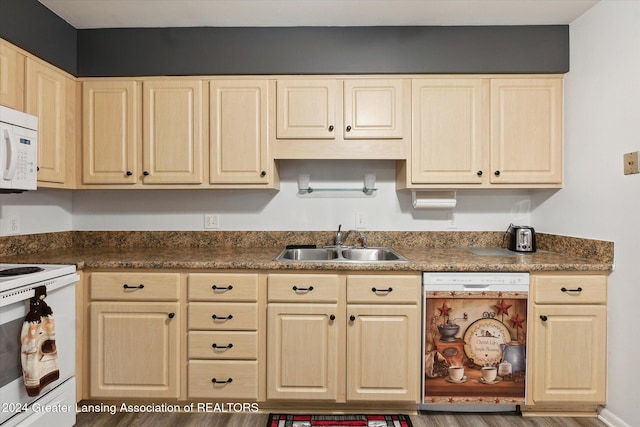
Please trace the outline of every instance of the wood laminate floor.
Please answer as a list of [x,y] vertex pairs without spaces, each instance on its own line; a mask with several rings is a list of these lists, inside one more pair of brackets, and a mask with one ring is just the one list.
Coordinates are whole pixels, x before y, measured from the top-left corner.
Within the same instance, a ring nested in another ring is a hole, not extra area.
[[[171,414],[166,413],[156,414],[126,413],[108,414],[100,414],[78,413],[76,427],[182,427],[265,427],[268,419],[268,414]],[[468,413],[453,413],[424,412],[418,415],[412,415],[411,420],[415,427],[531,427],[535,426],[546,427],[601,427],[606,425],[596,418],[527,417],[523,417],[515,413],[488,414]]]

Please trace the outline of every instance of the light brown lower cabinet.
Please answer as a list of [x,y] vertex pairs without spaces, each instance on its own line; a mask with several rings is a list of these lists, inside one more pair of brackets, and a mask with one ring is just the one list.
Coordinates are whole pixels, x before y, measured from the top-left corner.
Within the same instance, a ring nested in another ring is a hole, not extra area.
[[528,342],[528,365],[527,406],[525,412],[595,412],[597,405],[606,403],[607,303],[607,276],[600,274],[553,274],[531,274],[530,304]]
[[133,271],[89,272],[89,292],[90,344],[89,355],[90,387],[89,398],[233,399],[239,401],[316,401],[330,403],[394,402],[409,404],[418,402],[420,382],[420,274],[303,273],[151,272]]
[[415,401],[420,383],[419,373],[416,368],[419,363],[420,344],[416,337],[419,333],[420,314],[416,305],[403,306],[399,305],[349,305],[348,308],[349,324],[347,328],[347,401]]
[[420,298],[420,276],[416,274],[406,275],[377,275],[295,274],[270,274],[268,278],[267,339],[267,399],[320,400],[340,403],[372,401],[399,402],[418,402],[420,383],[420,314],[418,302]]
[[344,313],[338,313],[338,304],[302,304],[290,303],[274,304],[270,303],[267,312],[267,399],[305,400],[319,400],[338,401],[343,399],[344,387],[339,384],[344,378],[344,330],[345,320]]
[[[146,272],[132,271],[86,272],[89,325],[88,374],[89,392],[82,395],[92,399],[107,398],[226,399],[266,403],[307,402],[353,405],[370,402],[406,405],[420,402],[421,280],[420,273],[314,272],[245,273],[241,272]],[[580,273],[542,272],[532,274],[529,300],[526,405],[522,407],[523,415],[595,413],[597,406],[606,402],[606,367],[607,273]]]
[[179,394],[179,341],[180,321],[174,316],[179,310],[179,303],[164,303],[142,302],[127,303],[119,302],[92,302],[90,310],[91,334],[91,397],[113,398],[117,397],[148,398],[154,397],[177,398]]
[[347,335],[347,401],[383,401],[416,402],[420,399],[420,321],[421,280],[419,275],[376,274],[349,274],[347,278],[347,314],[348,318]]
[[344,385],[340,382],[344,377],[344,344],[345,340],[344,285],[344,278],[336,274],[274,274],[267,276],[267,399],[331,401],[344,401]]
[[189,273],[188,278],[188,292],[187,397],[191,399],[208,399],[214,401],[222,399],[233,399],[241,401],[257,401],[259,397],[261,363],[258,359],[260,352],[259,312],[258,308],[259,282],[259,275],[255,273]]
[[177,273],[99,272],[89,274],[89,291],[90,349],[89,354],[90,398],[178,398],[180,391],[180,336],[181,326],[180,305],[178,301],[180,277]]

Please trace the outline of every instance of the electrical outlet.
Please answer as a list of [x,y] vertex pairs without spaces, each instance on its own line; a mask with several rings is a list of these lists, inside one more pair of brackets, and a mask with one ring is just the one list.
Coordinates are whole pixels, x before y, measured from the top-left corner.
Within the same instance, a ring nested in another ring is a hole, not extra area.
[[367,227],[367,216],[365,213],[359,212],[355,214],[355,228],[358,229],[363,229]]
[[20,222],[19,217],[9,217],[7,221],[6,228],[6,234],[8,235],[19,234],[20,232]]
[[640,173],[638,160],[638,156],[639,152],[635,151],[637,152],[626,153],[623,155],[624,167],[624,175],[635,174]]
[[447,214],[447,221],[448,223],[447,228],[451,230],[456,229],[457,229],[456,221],[455,212],[452,211]]
[[218,229],[219,227],[219,216],[216,214],[204,214],[204,228],[207,229]]

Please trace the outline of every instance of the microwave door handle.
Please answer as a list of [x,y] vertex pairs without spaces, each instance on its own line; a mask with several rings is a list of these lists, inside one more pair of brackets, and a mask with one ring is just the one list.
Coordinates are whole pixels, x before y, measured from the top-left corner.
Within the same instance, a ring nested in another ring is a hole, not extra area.
[[16,170],[18,157],[17,148],[17,143],[12,139],[8,129],[4,129],[4,138],[7,144],[8,154],[7,152],[8,162],[7,169],[3,173],[3,180],[10,180],[14,177]]

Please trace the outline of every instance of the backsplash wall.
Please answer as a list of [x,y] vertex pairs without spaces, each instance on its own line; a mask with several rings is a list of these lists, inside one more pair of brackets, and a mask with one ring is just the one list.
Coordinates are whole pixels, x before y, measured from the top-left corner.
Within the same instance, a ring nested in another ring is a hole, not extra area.
[[[414,210],[411,205],[411,191],[395,191],[395,163],[391,161],[309,161],[287,160],[280,163],[280,191],[266,190],[157,190],[65,191],[45,189],[16,195],[0,195],[0,232],[7,235],[4,225],[11,217],[20,216],[20,234],[25,234],[77,230],[176,230],[191,231],[204,229],[204,213],[219,214],[219,230],[290,230],[294,231],[335,230],[340,223],[344,229],[355,228],[356,213],[365,216],[365,230],[417,231],[442,231],[453,230],[476,231],[502,231],[511,223],[530,224],[530,192],[526,190],[471,190],[457,192],[457,207],[453,210]],[[359,188],[363,186],[364,174],[375,173],[377,190],[375,197],[305,198],[298,196],[297,178],[299,173],[309,173],[311,187],[338,187]],[[455,219],[449,219],[452,211]]]
[[[17,194],[0,194],[0,236],[70,231],[73,225],[72,216],[73,192],[68,190],[41,189]],[[17,230],[12,228],[12,223],[17,220]]]

